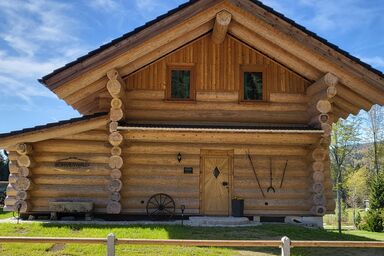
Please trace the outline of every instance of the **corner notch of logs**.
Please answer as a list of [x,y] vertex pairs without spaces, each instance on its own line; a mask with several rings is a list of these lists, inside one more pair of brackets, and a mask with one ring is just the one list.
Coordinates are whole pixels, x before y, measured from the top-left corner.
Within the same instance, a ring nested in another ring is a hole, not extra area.
[[111,69],[107,74],[108,80],[107,85],[107,89],[112,98],[111,101],[111,106],[109,116],[110,121],[109,124],[109,135],[108,140],[112,147],[111,150],[111,155],[108,163],[110,170],[110,181],[107,186],[107,189],[110,193],[109,199],[106,210],[108,214],[119,214],[122,208],[120,203],[121,197],[120,193],[122,186],[121,175],[122,177],[121,169],[123,165],[123,160],[121,156],[122,152],[121,145],[123,142],[123,137],[118,130],[118,122],[124,118],[125,108],[124,98],[123,95],[125,91],[125,83],[116,69]]
[[330,143],[330,137],[332,130],[332,123],[334,122],[332,113],[333,109],[332,103],[334,98],[337,94],[337,86],[339,78],[331,73],[327,73],[323,77],[307,88],[306,93],[309,99],[308,104],[308,113],[310,117],[309,125],[313,127],[322,129],[324,133],[318,144],[314,147],[310,157],[313,184],[312,182],[312,203],[311,214],[322,216],[326,213],[326,199],[324,195],[324,181],[325,177],[324,173],[328,150]]
[[35,164],[35,163],[32,157],[33,150],[32,145],[23,143],[21,143],[16,145],[16,151],[18,156],[16,161],[14,160],[10,162],[10,171],[9,184],[7,188],[7,193],[6,204],[9,209],[16,212],[25,213],[31,210],[29,201],[30,195],[28,192],[33,189],[34,185],[30,178],[31,174],[31,169]]

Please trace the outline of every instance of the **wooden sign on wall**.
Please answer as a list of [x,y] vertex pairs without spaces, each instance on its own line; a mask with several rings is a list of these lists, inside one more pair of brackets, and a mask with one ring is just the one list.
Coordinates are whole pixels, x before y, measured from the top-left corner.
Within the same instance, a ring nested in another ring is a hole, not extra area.
[[57,161],[56,161],[54,165],[56,170],[61,171],[76,171],[80,170],[88,172],[89,170],[90,172],[90,163],[86,160],[75,157],[68,157],[70,158],[61,159]]

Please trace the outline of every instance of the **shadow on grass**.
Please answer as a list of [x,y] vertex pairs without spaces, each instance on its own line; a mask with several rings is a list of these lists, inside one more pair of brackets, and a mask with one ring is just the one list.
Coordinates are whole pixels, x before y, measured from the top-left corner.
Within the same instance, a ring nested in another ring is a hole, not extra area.
[[[282,236],[287,236],[292,240],[322,240],[335,241],[339,240],[348,241],[376,241],[366,237],[350,234],[339,234],[329,230],[311,229],[285,224],[268,224],[255,227],[240,227],[232,228],[206,227],[190,227],[178,225],[131,225],[127,226],[115,225],[110,225],[106,226],[100,225],[80,225],[40,224],[47,228],[67,228],[73,231],[78,232],[87,229],[96,229],[105,234],[112,232],[119,238],[153,238],[158,239],[162,238],[177,239],[195,239],[208,240],[212,239],[221,240],[280,240]],[[366,255],[371,256],[384,255],[384,249],[334,248],[293,248],[293,255],[324,255],[328,254],[337,255]],[[277,248],[233,248],[227,247],[243,255],[280,255],[280,250]]]

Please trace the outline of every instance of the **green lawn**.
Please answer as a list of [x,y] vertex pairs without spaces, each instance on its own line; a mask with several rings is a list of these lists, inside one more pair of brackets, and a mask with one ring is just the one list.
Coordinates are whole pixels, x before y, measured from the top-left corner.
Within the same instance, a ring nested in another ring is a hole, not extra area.
[[[384,241],[384,234],[358,231],[347,231],[340,237],[335,230],[324,230],[308,229],[292,225],[274,224],[242,228],[208,228],[186,227],[176,225],[118,226],[69,225],[36,224],[0,224],[0,236],[43,236],[66,237],[105,237],[112,232],[119,238],[142,238],[165,239],[249,239],[280,239],[284,234],[294,240],[375,240]],[[280,255],[279,248],[244,248],[240,249],[228,248],[184,247],[169,246],[165,247],[149,246],[117,246],[117,255],[235,255]],[[40,255],[106,255],[106,246],[85,245],[37,244],[32,245],[18,244],[4,244],[0,243],[0,255]],[[384,255],[384,249],[371,249],[367,250],[353,249],[321,249],[293,248],[293,255],[297,256],[312,255],[372,255]]]
[[5,219],[13,217],[13,213],[11,212],[3,212],[3,210],[4,209],[0,208],[0,219]]

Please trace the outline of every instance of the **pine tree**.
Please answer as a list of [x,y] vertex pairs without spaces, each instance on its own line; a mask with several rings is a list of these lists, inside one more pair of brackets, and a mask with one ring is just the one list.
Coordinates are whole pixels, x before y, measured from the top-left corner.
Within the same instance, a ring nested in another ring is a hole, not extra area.
[[370,209],[375,210],[377,210],[384,209],[384,175],[380,174],[373,178],[371,182],[370,187],[371,191],[369,201],[370,205]]

